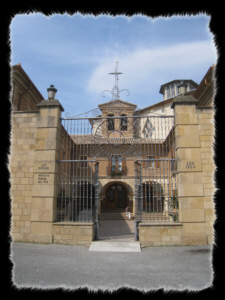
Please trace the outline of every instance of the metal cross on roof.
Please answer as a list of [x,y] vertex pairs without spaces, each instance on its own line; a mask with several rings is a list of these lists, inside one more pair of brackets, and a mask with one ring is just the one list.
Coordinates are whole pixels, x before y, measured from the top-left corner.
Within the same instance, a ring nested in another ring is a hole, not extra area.
[[[118,66],[119,62],[117,57],[116,63],[115,72],[108,73],[111,75],[115,75],[115,84],[112,90],[111,91],[107,90],[103,91],[104,94],[105,91],[109,91],[112,95],[112,100],[120,100],[120,92],[124,91],[124,89],[120,91],[119,88],[118,83],[119,79],[118,75],[124,74],[120,72],[118,72]],[[128,95],[129,95],[129,91],[127,90],[125,91],[128,91]]]

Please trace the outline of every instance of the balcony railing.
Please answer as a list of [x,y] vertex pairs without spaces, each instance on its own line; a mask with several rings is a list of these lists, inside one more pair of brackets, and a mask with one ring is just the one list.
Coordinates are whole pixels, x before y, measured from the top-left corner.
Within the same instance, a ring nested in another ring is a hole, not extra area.
[[113,169],[109,167],[107,167],[107,176],[114,177],[126,176],[127,174],[127,167],[125,167],[121,169]]

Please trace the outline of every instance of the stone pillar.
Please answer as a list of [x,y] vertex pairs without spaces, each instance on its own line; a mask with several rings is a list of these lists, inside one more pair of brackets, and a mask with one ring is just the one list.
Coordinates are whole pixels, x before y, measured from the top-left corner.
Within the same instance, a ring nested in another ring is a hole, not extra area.
[[174,108],[175,122],[175,140],[177,164],[177,191],[179,206],[179,220],[182,224],[182,245],[196,245],[207,244],[207,238],[205,232],[205,223],[204,200],[202,177],[202,165],[200,153],[200,141],[198,129],[198,116],[196,108],[197,100],[190,96],[178,96],[174,101],[171,107]]
[[61,120],[60,122],[61,112],[64,110],[61,105],[57,100],[45,100],[38,104],[39,110],[39,116],[37,120],[37,130],[35,142],[34,178],[32,194],[31,232],[30,239],[31,240],[38,242],[52,243],[52,222],[56,221],[57,205],[58,183],[58,172],[59,174],[58,166],[60,143],[60,132]]

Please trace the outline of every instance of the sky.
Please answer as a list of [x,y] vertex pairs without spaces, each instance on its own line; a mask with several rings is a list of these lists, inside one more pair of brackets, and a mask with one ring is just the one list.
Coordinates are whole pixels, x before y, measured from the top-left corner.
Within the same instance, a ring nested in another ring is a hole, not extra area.
[[[101,104],[112,100],[111,91],[115,84],[115,76],[108,73],[115,71],[116,61],[118,60],[118,71],[122,73],[119,78],[120,99],[137,105],[140,109],[154,104],[163,100],[163,95],[159,93],[160,85],[176,79],[191,79],[199,84],[211,65],[215,64],[217,59],[217,50],[213,41],[213,35],[209,29],[210,16],[204,14],[194,15],[151,18],[144,15],[136,15],[129,17],[120,15],[116,16],[104,15],[95,16],[91,15],[83,15],[79,13],[73,15],[65,14],[54,14],[47,16],[41,13],[17,14],[11,21],[10,28],[11,58],[10,65],[20,64],[45,99],[48,98],[47,89],[52,83],[57,90],[56,98],[62,105],[64,109],[62,116],[76,116],[95,109]],[[122,89],[129,91],[129,97],[127,92]]]

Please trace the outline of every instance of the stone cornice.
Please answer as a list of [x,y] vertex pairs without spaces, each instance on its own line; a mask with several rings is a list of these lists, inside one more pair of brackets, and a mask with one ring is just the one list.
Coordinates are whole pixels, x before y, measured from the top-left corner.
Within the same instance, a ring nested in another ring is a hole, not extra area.
[[197,105],[198,101],[198,100],[193,97],[194,96],[188,95],[186,96],[179,96],[175,98],[174,99],[172,104],[171,107],[173,109],[175,105]]
[[58,100],[55,99],[51,100],[44,100],[36,105],[39,107],[58,107],[62,110],[60,111],[64,111],[64,109]]
[[32,92],[35,102],[39,102],[44,99],[40,92],[23,69],[21,66],[21,64],[17,64],[17,65],[12,66],[12,81],[15,81],[17,85],[18,85],[24,90],[30,92]]

